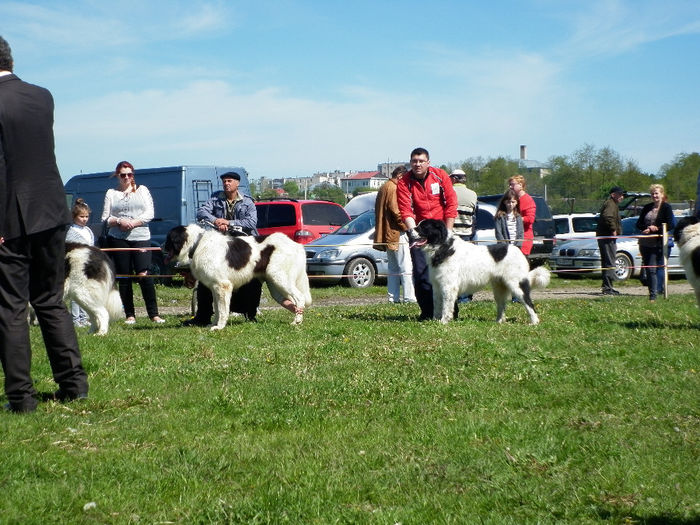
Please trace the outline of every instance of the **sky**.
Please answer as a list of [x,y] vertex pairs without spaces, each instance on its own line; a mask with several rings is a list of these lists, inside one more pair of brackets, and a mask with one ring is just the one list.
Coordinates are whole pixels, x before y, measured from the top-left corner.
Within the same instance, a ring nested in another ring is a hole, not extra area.
[[252,178],[307,176],[319,171],[371,171],[381,162],[407,161],[413,147],[427,147],[433,165],[453,164],[472,157],[518,157],[520,144],[527,145],[528,158],[545,162],[554,155],[570,155],[585,145],[609,147],[650,174],[679,155],[700,150],[700,2],[696,0],[491,0],[433,0],[429,2],[382,0],[211,0],[82,0],[24,1],[3,0],[0,4],[0,33],[12,46],[16,74],[24,80],[50,89],[55,99],[56,156],[64,181],[76,174],[113,170],[119,160],[130,160],[138,168],[181,165],[245,166]]

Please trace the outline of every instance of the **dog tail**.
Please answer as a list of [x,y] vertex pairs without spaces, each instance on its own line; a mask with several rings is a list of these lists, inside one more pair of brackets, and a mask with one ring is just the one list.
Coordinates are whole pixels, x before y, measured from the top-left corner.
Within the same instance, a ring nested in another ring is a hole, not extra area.
[[550,272],[544,266],[540,266],[528,272],[528,279],[531,287],[536,288],[544,288],[548,286],[550,282]]
[[123,307],[121,299],[118,290],[112,288],[109,293],[107,300],[107,304],[105,305],[109,314],[110,320],[117,320],[123,317]]

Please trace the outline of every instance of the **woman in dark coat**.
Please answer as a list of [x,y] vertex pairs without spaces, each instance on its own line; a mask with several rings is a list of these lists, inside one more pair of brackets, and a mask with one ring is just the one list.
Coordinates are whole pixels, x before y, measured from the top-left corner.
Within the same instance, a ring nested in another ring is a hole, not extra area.
[[672,209],[668,202],[662,185],[653,183],[650,187],[652,202],[643,207],[636,226],[646,237],[639,237],[639,245],[644,267],[642,271],[646,273],[650,301],[655,301],[657,294],[664,293],[664,257],[663,252],[664,248],[662,235],[664,223],[668,232],[676,225]]

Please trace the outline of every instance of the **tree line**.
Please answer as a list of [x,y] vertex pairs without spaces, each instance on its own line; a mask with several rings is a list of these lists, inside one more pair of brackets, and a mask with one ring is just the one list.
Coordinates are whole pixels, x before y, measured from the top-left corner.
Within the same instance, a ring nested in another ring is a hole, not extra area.
[[657,174],[644,173],[634,160],[625,159],[611,147],[600,148],[587,144],[569,155],[551,156],[548,161],[548,172],[541,178],[539,171],[532,173],[522,169],[517,159],[501,157],[486,159],[480,157],[470,158],[457,164],[442,166],[447,171],[460,167],[467,175],[467,185],[479,195],[502,193],[506,188],[508,177],[520,172],[527,179],[527,192],[536,195],[546,195],[548,202],[554,213],[583,212],[597,212],[601,203],[607,196],[611,187],[617,185],[630,192],[647,192],[651,183],[663,184],[670,201],[675,202],[695,201],[698,175],[700,168],[700,153],[680,153],[670,162],[663,165]]
[[[695,201],[696,197],[697,180],[700,169],[700,153],[680,153],[671,162],[664,164],[656,174],[644,173],[634,160],[624,158],[611,147],[596,148],[588,143],[569,155],[552,156],[547,160],[548,171],[542,178],[539,172],[529,172],[520,167],[520,160],[501,156],[494,158],[472,157],[460,162],[450,163],[439,166],[448,172],[459,167],[467,173],[467,185],[479,195],[499,194],[505,192],[508,178],[519,173],[526,177],[528,194],[545,196],[554,213],[583,212],[596,212],[612,186],[617,185],[628,191],[647,192],[651,183],[660,183],[664,186],[670,201],[675,202]],[[326,183],[308,189],[305,198],[332,201],[344,205],[347,200],[342,190],[334,185]],[[288,181],[283,188],[290,198],[304,198],[304,193],[294,181]],[[271,189],[257,194],[255,183],[251,181],[251,193],[257,198],[273,198],[279,195]]]

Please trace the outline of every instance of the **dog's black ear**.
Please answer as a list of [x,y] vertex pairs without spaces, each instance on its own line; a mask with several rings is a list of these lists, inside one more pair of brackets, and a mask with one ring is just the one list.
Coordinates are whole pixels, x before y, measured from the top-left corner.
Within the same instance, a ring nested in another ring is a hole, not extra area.
[[683,217],[683,218],[679,220],[673,232],[674,242],[679,243],[682,236],[683,230],[687,227],[700,222],[700,218],[696,216]]

